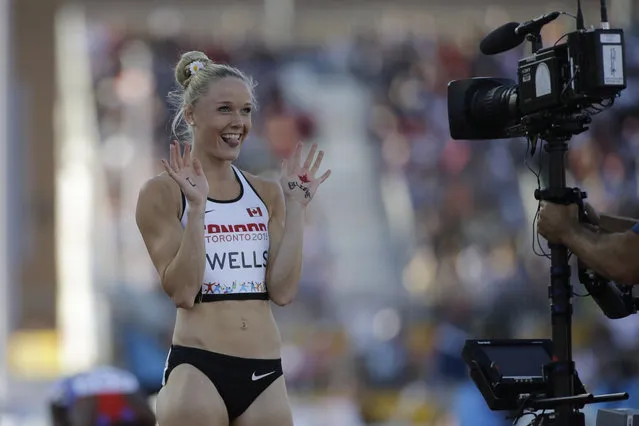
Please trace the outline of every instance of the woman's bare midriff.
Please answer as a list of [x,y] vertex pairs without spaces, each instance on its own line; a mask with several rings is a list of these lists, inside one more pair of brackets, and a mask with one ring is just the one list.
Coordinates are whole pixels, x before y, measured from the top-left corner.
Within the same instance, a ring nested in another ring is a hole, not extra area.
[[197,348],[228,355],[245,358],[266,359],[280,358],[281,339],[280,334],[271,310],[270,302],[261,300],[247,300],[243,301],[221,301],[196,304],[191,310],[178,309],[172,344]]

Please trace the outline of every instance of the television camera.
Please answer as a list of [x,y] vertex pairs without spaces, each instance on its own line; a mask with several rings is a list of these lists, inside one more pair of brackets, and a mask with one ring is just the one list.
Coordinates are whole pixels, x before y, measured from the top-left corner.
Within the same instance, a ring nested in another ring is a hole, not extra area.
[[[551,46],[543,48],[541,29],[562,15],[572,15],[562,12],[551,12],[524,23],[510,22],[491,32],[480,44],[480,51],[489,56],[515,48],[525,41],[531,42],[532,55],[518,61],[517,82],[504,78],[482,77],[453,81],[448,84],[448,111],[450,134],[453,139],[474,140],[527,137],[533,155],[540,140],[545,142],[543,146],[548,155],[548,186],[535,192],[535,199],[564,204],[579,204],[580,221],[590,221],[583,203],[587,195],[578,188],[566,188],[565,156],[570,138],[587,130],[592,121],[592,116],[610,107],[626,87],[624,36],[623,30],[609,28],[605,0],[600,1],[601,23],[599,28],[585,28],[581,3],[577,0],[576,31],[566,34]],[[470,369],[471,377],[491,409],[513,411],[518,419],[530,409],[536,417],[532,424],[539,426],[584,426],[585,420],[581,409],[587,404],[628,399],[628,393],[597,395],[589,393],[579,378],[572,357],[572,288],[570,281],[569,253],[564,245],[550,244],[551,269],[549,291],[552,325],[552,339],[522,340],[467,340],[461,355]],[[639,303],[630,289],[609,281],[590,270],[580,262],[578,266],[579,278],[604,313],[611,318],[620,318],[636,313]],[[613,426],[625,424],[635,413],[616,410],[598,410],[598,426]]]

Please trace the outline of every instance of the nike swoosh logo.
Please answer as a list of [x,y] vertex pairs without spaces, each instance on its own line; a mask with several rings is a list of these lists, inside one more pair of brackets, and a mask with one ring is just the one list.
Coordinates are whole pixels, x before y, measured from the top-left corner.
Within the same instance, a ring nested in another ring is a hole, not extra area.
[[214,209],[206,211],[205,210],[205,214],[215,211]]
[[257,381],[261,379],[266,377],[275,373],[275,371],[271,371],[271,372],[264,374],[260,375],[256,375],[255,372],[252,375],[252,381]]

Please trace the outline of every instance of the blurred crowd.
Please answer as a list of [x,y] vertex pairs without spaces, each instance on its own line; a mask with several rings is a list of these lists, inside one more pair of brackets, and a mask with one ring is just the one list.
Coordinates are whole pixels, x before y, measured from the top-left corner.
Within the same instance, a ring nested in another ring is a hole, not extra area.
[[[340,279],[330,275],[331,253],[324,249],[326,243],[320,214],[309,216],[304,270],[299,299],[290,309],[294,314],[281,314],[285,341],[284,361],[289,367],[288,382],[294,399],[303,407],[308,399],[341,396],[363,422],[414,420],[416,424],[500,426],[503,415],[489,412],[468,377],[460,355],[465,338],[521,338],[550,336],[550,322],[547,295],[549,260],[537,254],[546,248],[543,242],[533,250],[534,189],[539,185],[537,175],[545,164],[538,150],[533,158],[523,140],[453,141],[448,131],[446,90],[447,81],[475,76],[516,77],[517,60],[525,54],[520,48],[494,57],[479,56],[476,43],[422,38],[408,34],[390,39],[372,31],[359,34],[341,46],[270,48],[253,39],[234,46],[188,39],[159,39],[97,26],[91,43],[93,72],[101,142],[107,144],[121,131],[126,102],[136,88],[151,86],[145,102],[151,112],[152,169],[159,173],[159,159],[167,154],[172,114],[165,97],[175,86],[172,68],[184,50],[202,50],[213,60],[235,65],[258,80],[259,109],[255,117],[254,133],[244,146],[238,166],[254,173],[276,173],[280,158],[288,154],[298,140],[313,141],[317,134],[317,117],[287,96],[281,70],[292,62],[303,63],[318,73],[344,75],[369,92],[372,99],[365,131],[382,175],[400,176],[409,190],[416,231],[414,245],[406,255],[397,257],[411,313],[410,320],[389,344],[366,350],[356,349],[344,327],[329,321],[328,281]],[[639,155],[639,33],[627,34],[628,88],[611,109],[597,116],[590,131],[571,140],[568,156],[570,181],[588,192],[591,204],[603,211],[639,218],[637,159]],[[122,283],[113,296],[115,353],[116,362],[134,372],[150,393],[158,389],[172,330],[174,308],[156,285],[142,291]],[[574,353],[580,375],[590,389],[612,391],[639,389],[637,365],[639,327],[630,321],[607,321],[588,298],[575,300]],[[117,169],[107,170],[112,206],[119,206]],[[147,57],[144,68],[132,58]],[[639,398],[626,403],[639,408]]]

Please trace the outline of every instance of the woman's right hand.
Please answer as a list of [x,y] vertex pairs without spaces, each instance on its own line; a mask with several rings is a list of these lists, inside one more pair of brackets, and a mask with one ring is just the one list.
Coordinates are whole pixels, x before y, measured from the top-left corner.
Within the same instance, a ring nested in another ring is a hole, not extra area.
[[177,183],[184,194],[191,207],[204,209],[209,191],[209,187],[207,179],[203,172],[201,164],[199,160],[191,157],[191,148],[189,144],[185,144],[183,156],[178,142],[174,141],[170,147],[170,161],[162,160],[162,163],[169,176]]

